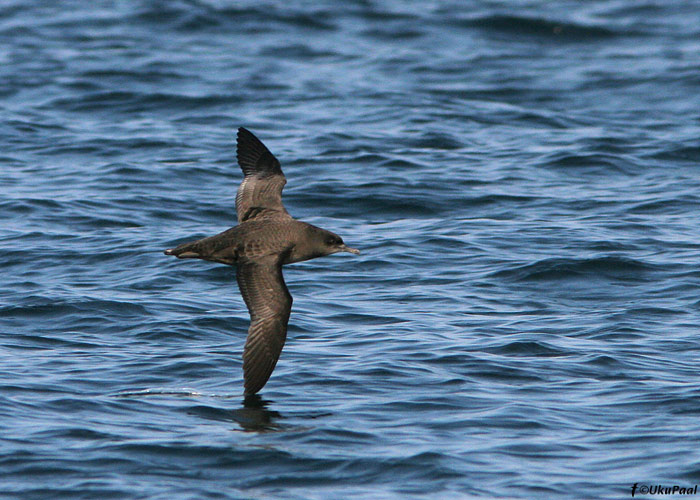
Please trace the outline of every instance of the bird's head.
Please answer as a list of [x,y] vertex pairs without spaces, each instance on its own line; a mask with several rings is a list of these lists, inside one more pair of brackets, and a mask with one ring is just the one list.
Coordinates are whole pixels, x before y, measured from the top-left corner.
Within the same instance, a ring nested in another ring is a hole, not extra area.
[[319,245],[317,246],[321,249],[322,255],[328,255],[340,252],[348,252],[354,254],[360,254],[359,250],[346,245],[341,237],[329,231],[321,230],[315,235]]

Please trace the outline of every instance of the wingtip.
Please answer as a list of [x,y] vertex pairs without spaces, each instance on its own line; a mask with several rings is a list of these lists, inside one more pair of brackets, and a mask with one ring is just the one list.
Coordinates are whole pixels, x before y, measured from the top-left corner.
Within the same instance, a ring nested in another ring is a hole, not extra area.
[[248,129],[244,127],[239,127],[237,131],[237,144],[241,145],[241,142],[254,141],[259,141],[259,139]]
[[239,127],[237,131],[237,142],[240,146],[241,143],[258,143],[258,142],[262,143],[258,137],[252,132],[248,129],[244,127]]
[[238,163],[242,170],[245,176],[256,174],[272,175],[277,174],[283,175],[281,169],[279,162],[275,157],[258,137],[247,129],[243,127],[238,127],[237,140],[236,155]]

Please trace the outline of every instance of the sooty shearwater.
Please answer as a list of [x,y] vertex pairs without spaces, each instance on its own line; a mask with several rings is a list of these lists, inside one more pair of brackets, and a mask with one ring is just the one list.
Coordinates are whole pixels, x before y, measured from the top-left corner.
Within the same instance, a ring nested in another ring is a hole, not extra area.
[[239,128],[237,138],[237,160],[245,176],[236,194],[238,225],[219,234],[192,242],[184,243],[172,249],[165,250],[165,254],[183,258],[196,258],[236,266],[238,285],[251,317],[251,321],[243,355],[244,385],[246,396],[255,394],[266,384],[276,364],[286,339],[287,327],[292,305],[292,298],[283,279],[281,266],[339,252],[361,253],[356,249],[346,246],[341,237],[331,232],[292,218],[282,204],[281,194],[286,181],[278,160],[257,137],[245,128]]

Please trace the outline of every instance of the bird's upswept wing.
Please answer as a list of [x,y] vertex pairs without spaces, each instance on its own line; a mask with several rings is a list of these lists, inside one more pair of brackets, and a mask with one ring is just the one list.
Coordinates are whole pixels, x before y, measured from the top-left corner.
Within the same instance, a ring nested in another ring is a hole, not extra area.
[[237,142],[237,160],[244,174],[244,178],[237,192],[236,199],[236,206],[239,223],[258,218],[265,218],[280,217],[287,218],[291,217],[283,206],[281,196],[286,180],[278,160],[256,136],[242,126],[238,129]]
[[241,263],[237,266],[237,279],[241,293],[251,316],[251,320],[243,356],[244,384],[246,395],[255,394],[265,385],[275,367],[286,339],[287,327],[292,305],[292,298],[284,282],[280,260],[269,257],[260,261]]

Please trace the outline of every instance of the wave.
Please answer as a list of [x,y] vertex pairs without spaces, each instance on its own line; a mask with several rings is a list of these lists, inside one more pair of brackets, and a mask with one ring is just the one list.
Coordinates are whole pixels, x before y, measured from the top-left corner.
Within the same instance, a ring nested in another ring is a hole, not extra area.
[[144,306],[129,302],[110,300],[93,299],[73,301],[50,301],[46,299],[39,299],[36,303],[22,306],[6,306],[0,308],[0,317],[25,318],[67,317],[73,315],[84,318],[90,314],[95,314],[102,318],[106,315],[114,315],[124,317],[140,316],[148,314],[148,310]]
[[560,21],[534,17],[507,15],[489,15],[455,22],[462,26],[473,27],[495,32],[548,39],[573,42],[594,40],[598,39],[606,40],[623,34],[607,27],[581,24],[568,21]]
[[491,276],[514,281],[559,281],[584,277],[589,277],[621,279],[642,279],[645,274],[655,270],[656,266],[638,260],[622,257],[609,256],[603,257],[576,259],[578,258],[548,258],[533,263],[495,272]]

